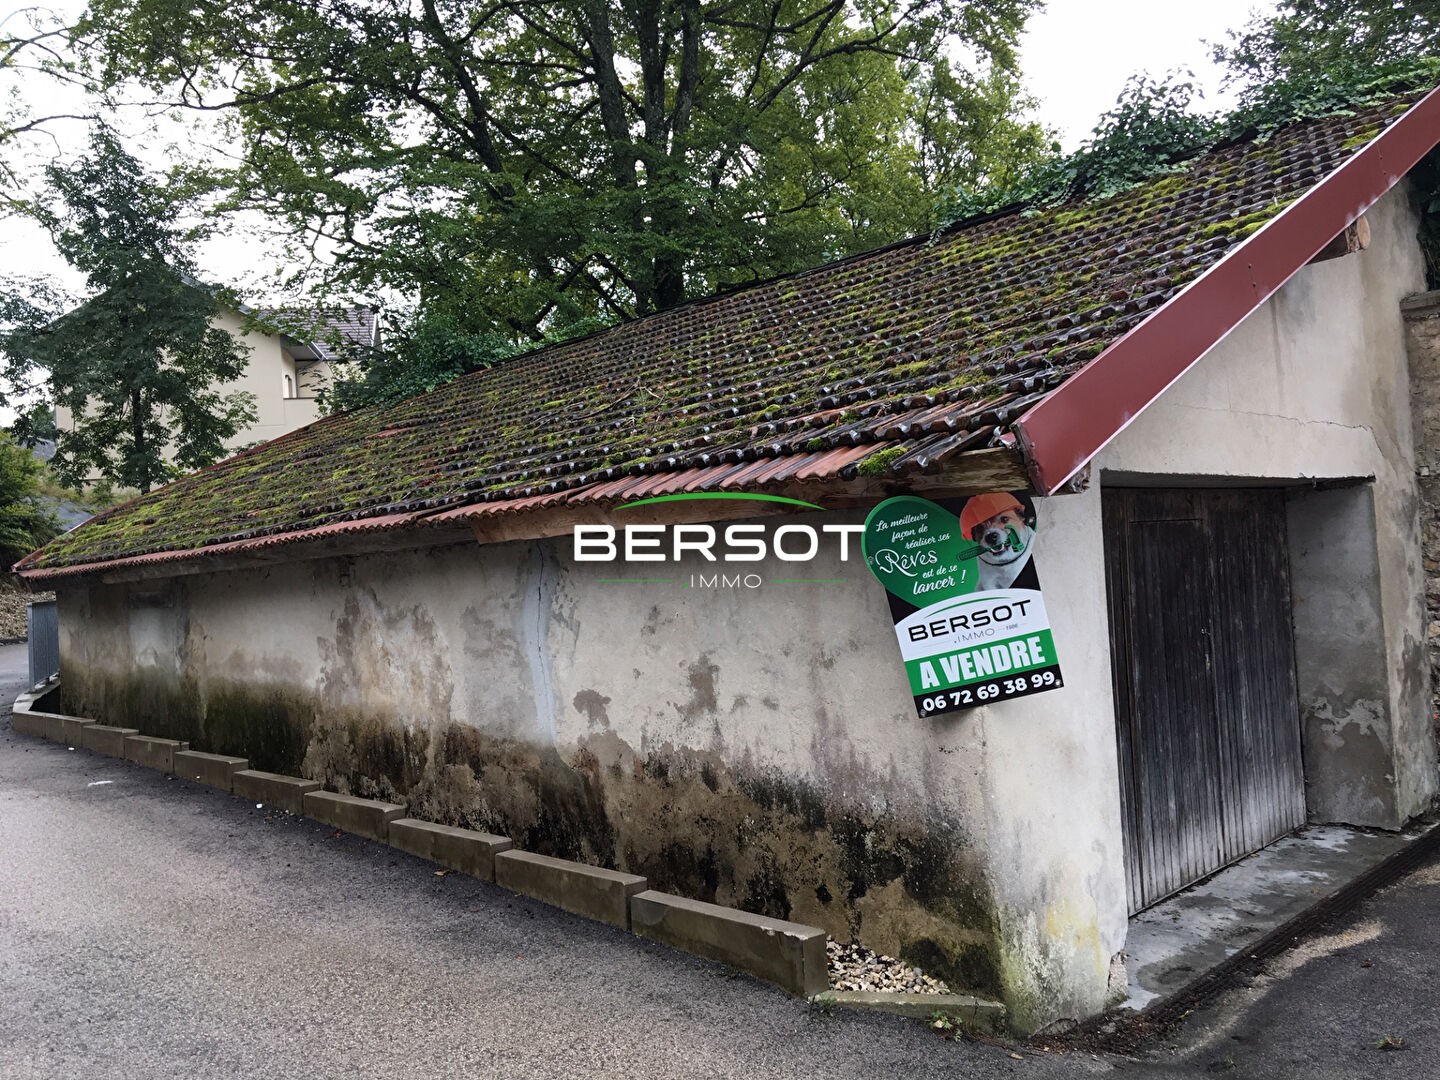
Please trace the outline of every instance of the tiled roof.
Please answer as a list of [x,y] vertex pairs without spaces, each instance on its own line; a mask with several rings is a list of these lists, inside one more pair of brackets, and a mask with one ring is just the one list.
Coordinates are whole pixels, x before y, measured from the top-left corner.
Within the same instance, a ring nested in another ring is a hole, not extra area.
[[288,535],[441,519],[503,510],[520,512],[555,500],[639,497],[662,489],[763,488],[767,483],[932,469],[1003,440],[1006,424],[1053,390],[1373,138],[1416,100],[1414,96],[1354,113],[1292,125],[1264,139],[1211,151],[1180,170],[1102,201],[997,216],[670,311],[534,352],[404,402],[330,417],[186,478],[91,521],[23,561],[21,570],[63,567],[273,541]]
[[378,313],[372,306],[359,305],[341,308],[327,308],[319,310],[282,308],[260,309],[254,312],[258,318],[281,327],[287,335],[310,346],[321,359],[330,359],[337,343],[363,350],[374,348],[378,342]]

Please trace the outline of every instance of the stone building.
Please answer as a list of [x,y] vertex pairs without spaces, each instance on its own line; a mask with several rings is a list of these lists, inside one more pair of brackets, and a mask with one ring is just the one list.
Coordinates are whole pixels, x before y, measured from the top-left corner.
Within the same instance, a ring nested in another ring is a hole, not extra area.
[[[647,874],[656,888],[806,922],[918,963],[959,987],[1004,1000],[1020,1032],[1101,1010],[1112,997],[1129,914],[1309,820],[1397,828],[1428,805],[1436,786],[1416,461],[1427,462],[1429,419],[1414,427],[1401,300],[1426,288],[1412,167],[1440,141],[1440,96],[1411,95],[1220,148],[1104,201],[998,215],[537,351],[396,406],[329,417],[106,514],[23,561],[19,573],[60,598],[64,707],[316,779],[334,790],[403,801],[411,815],[505,833],[529,849]],[[1029,492],[1038,517],[1035,553],[1066,685],[1052,692],[918,720],[882,592],[842,533],[884,497],[908,492],[936,499],[992,491]],[[732,566],[689,548],[679,561],[589,562],[575,558],[575,525],[629,526],[637,554],[662,554],[687,523],[758,525],[766,557]],[[644,502],[683,492],[799,499],[821,509],[743,498]],[[778,525],[812,526],[815,558],[780,541]]]

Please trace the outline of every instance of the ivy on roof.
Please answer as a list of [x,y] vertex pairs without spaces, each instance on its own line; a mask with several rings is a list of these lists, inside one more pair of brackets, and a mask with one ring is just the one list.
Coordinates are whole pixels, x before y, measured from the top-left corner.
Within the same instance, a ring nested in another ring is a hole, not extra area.
[[1106,199],[1132,186],[1167,174],[1185,171],[1199,156],[1234,143],[1262,141],[1283,127],[1301,121],[1348,115],[1440,83],[1440,57],[1405,57],[1379,66],[1363,65],[1297,73],[1288,78],[1254,85],[1233,112],[1210,115],[1195,112],[1199,91],[1188,81],[1159,81],[1143,74],[1131,77],[1114,108],[1102,116],[1090,139],[1076,152],[1047,158],[1009,182],[976,189],[954,188],[943,197],[937,215],[942,227],[1007,209],[1035,209],[1086,200]]

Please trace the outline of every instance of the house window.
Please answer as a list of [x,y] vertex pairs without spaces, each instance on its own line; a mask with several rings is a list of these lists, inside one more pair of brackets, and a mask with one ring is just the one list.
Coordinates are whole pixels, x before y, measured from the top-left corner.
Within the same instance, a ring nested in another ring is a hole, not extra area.
[[294,397],[294,382],[292,378],[289,374],[284,374],[284,381],[285,388],[284,393],[284,397],[289,399]]

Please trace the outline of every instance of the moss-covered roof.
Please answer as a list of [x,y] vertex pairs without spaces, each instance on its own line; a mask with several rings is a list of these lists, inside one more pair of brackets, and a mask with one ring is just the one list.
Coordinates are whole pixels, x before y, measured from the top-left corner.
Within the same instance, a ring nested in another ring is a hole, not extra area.
[[1347,115],[1297,123],[1267,137],[1214,150],[1163,176],[1101,201],[993,217],[614,327],[595,335],[541,349],[407,401],[330,417],[193,475],[101,516],[28,557],[21,569],[60,568],[160,552],[177,552],[337,525],[584,487],[620,477],[856,447],[874,447],[871,455],[843,454],[843,475],[897,474],[993,442],[1008,421],[1049,392],[1364,145],[1415,100],[1409,97]]

